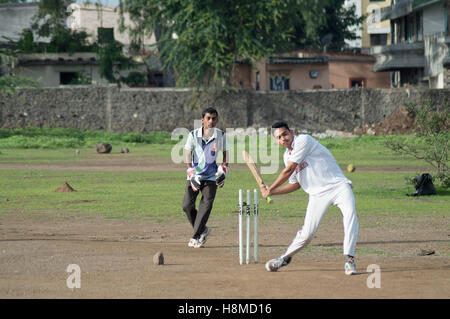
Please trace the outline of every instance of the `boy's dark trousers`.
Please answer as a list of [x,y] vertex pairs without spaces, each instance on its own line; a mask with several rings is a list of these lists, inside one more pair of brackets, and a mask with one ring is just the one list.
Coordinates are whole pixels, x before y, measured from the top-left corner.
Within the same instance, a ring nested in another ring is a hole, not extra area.
[[[212,209],[214,200],[216,194],[217,186],[215,181],[202,181],[199,191],[196,192],[191,188],[190,181],[187,181],[185,190],[185,194],[182,205],[183,209],[186,214],[188,219],[192,226],[194,230],[194,234],[192,238],[198,239],[203,231],[205,230],[206,224],[209,218],[210,213]],[[198,211],[195,207],[196,199],[200,192],[202,193],[202,197],[199,204]]]

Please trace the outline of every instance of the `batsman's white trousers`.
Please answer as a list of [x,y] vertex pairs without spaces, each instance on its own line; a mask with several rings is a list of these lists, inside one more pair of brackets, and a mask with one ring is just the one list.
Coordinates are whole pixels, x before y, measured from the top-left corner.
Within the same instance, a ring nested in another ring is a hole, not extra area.
[[355,198],[350,184],[346,183],[339,186],[319,195],[310,195],[303,226],[297,233],[296,236],[282,257],[293,256],[303,248],[307,246],[315,234],[322,219],[331,205],[335,205],[341,210],[343,217],[344,234],[343,251],[343,255],[348,255],[355,256],[355,251],[359,228],[355,204]]

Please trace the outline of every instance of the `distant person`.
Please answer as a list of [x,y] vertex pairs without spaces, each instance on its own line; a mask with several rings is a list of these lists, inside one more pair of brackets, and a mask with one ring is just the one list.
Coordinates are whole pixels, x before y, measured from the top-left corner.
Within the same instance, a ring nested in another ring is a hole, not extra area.
[[[224,132],[216,128],[219,118],[218,112],[214,108],[210,107],[202,111],[202,127],[194,130],[189,133],[187,141],[185,145],[185,160],[187,167],[187,179],[182,207],[189,221],[193,228],[193,234],[191,239],[189,240],[188,247],[199,248],[204,246],[211,229],[206,225],[208,221],[216,194],[217,187],[223,187],[225,182],[228,167],[227,158],[227,147],[226,136]],[[218,166],[215,161],[220,151],[222,152],[223,158],[222,164]],[[198,208],[196,210],[196,199],[201,191],[202,195]]]
[[[278,144],[286,148],[284,155],[285,168],[270,187],[265,185],[261,186],[261,192],[264,198],[273,195],[288,194],[301,188],[310,195],[302,229],[298,231],[296,236],[284,254],[277,258],[271,260],[266,263],[266,271],[276,271],[280,268],[286,266],[290,263],[293,256],[310,243],[329,207],[334,204],[340,209],[343,215],[344,233],[343,252],[347,259],[345,265],[345,274],[350,275],[357,274],[356,265],[354,259],[359,228],[355,205],[355,198],[353,194],[351,181],[346,178],[333,156],[326,148],[309,135],[303,134],[296,136],[289,128],[287,122],[277,122],[272,126],[274,138]],[[289,181],[287,185],[282,185],[287,181]]]

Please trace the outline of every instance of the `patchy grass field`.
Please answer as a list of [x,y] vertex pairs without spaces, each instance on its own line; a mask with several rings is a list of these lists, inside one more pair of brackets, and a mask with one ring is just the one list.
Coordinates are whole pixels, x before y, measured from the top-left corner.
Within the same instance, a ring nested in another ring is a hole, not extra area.
[[[438,196],[410,197],[414,189],[405,179],[430,170],[424,163],[404,157],[398,157],[383,147],[381,137],[355,139],[325,139],[321,141],[334,155],[348,177],[353,181],[360,226],[360,233],[357,251],[361,276],[344,277],[341,252],[343,234],[341,216],[337,208],[331,207],[310,246],[297,255],[287,269],[274,274],[265,272],[262,262],[282,253],[301,226],[308,198],[303,191],[274,198],[273,206],[261,201],[260,236],[260,263],[244,266],[237,265],[237,189],[253,189],[257,185],[243,163],[232,164],[224,189],[219,190],[209,224],[213,229],[206,248],[198,250],[187,249],[191,230],[181,209],[185,183],[185,165],[172,163],[170,153],[175,144],[113,143],[112,154],[97,155],[92,145],[79,146],[80,154],[75,156],[75,148],[1,148],[0,160],[0,297],[51,298],[121,298],[393,298],[450,298],[450,216],[450,191],[438,187]],[[73,263],[79,264],[83,272],[82,288],[74,291],[66,287],[66,266]],[[368,274],[365,270],[371,263],[380,265],[383,276],[382,289],[370,289],[365,285]],[[165,253],[166,265],[159,267],[152,265],[151,258],[159,249]],[[77,192],[59,193],[53,192],[66,180]],[[351,162],[357,167],[354,173],[347,172],[345,168]],[[119,154],[120,147],[130,147],[130,154]],[[430,256],[419,256],[421,250],[433,250]],[[194,289],[193,277],[205,283]],[[277,174],[263,176],[267,182],[273,181]],[[344,289],[350,280],[353,289]]]

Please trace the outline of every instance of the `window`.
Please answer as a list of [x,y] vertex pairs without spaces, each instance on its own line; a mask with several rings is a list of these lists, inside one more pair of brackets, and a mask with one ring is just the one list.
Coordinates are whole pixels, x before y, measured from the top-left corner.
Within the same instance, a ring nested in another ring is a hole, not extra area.
[[370,45],[372,46],[387,45],[387,34],[370,34]]
[[260,72],[258,72],[260,71],[256,72],[256,90],[260,90]]
[[150,75],[150,79],[149,83],[150,85],[154,85],[158,87],[163,87],[164,85],[164,77],[162,72],[152,72]]
[[77,72],[60,72],[60,85],[67,85],[73,82],[77,79],[78,75]]
[[422,29],[423,21],[423,16],[421,11],[416,13],[416,40],[418,41],[422,41],[423,39],[423,33]]
[[406,26],[405,33],[405,38],[406,42],[411,43],[413,43],[415,40],[415,33],[416,35],[415,28],[415,16],[417,15],[409,15],[405,17],[405,22]]
[[91,74],[89,73],[84,70],[76,72],[60,72],[60,85],[88,85],[92,83]]
[[450,34],[450,8],[447,8],[447,36],[449,36]]
[[285,90],[289,90],[290,88],[290,84],[289,75],[288,73],[280,72],[272,72],[270,76],[270,90],[279,91]]
[[361,88],[365,87],[365,79],[363,78],[350,78],[349,81],[349,88]]
[[101,44],[105,44],[110,43],[114,41],[114,29],[112,28],[103,28],[101,27],[97,29],[98,35],[98,42]]

